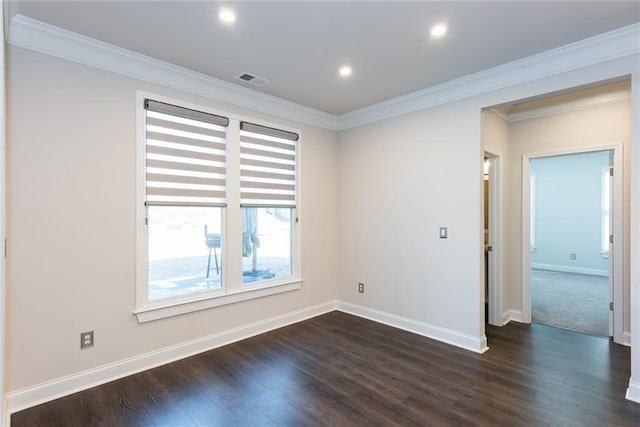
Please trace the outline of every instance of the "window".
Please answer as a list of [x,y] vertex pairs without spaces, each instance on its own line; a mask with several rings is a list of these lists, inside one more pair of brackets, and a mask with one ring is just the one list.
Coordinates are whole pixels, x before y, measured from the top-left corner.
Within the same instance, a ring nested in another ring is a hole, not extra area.
[[292,213],[296,206],[296,142],[299,135],[245,122],[240,124],[240,199],[243,222],[242,247],[244,260],[243,265],[243,283],[252,283],[259,280],[284,277],[292,274],[291,244],[292,234]]
[[[226,127],[230,121],[226,118],[150,100],[145,100],[145,191],[146,221],[148,233],[148,290],[146,299],[150,302],[193,294],[221,288],[220,266],[216,265],[216,274],[212,275],[203,268],[205,259],[210,260],[210,252],[219,250],[221,234],[221,211],[226,203]],[[217,236],[217,247],[210,248],[203,244],[211,234]],[[214,252],[215,260],[217,264],[217,252]]]
[[296,233],[298,137],[296,133],[206,112],[202,109],[180,106],[173,102],[160,102],[139,94],[140,112],[138,156],[138,246],[136,315],[141,322],[299,288],[299,246]]
[[610,217],[611,193],[610,167],[607,166],[602,168],[602,205],[601,228],[602,231],[601,236],[601,254],[603,258],[608,258],[609,254],[610,240],[610,227],[611,221]]
[[[150,205],[148,211],[148,300],[152,301],[220,289],[222,285],[221,280],[220,248],[221,208],[216,207],[162,206]],[[210,247],[203,244],[208,238],[214,242]]]

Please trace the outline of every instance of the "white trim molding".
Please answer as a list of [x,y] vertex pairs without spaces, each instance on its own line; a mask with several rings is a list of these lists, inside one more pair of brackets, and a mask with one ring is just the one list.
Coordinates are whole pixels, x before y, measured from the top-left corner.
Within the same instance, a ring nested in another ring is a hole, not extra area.
[[625,396],[627,400],[633,401],[639,403],[640,403],[640,382],[637,382],[630,379],[629,385],[627,389],[626,396]]
[[198,299],[176,302],[163,306],[152,306],[139,309],[134,312],[139,323],[144,323],[165,318],[226,305],[291,291],[300,289],[302,285],[302,279],[290,279],[282,282],[258,288],[244,290],[240,292],[230,293],[221,295],[209,296]]
[[338,119],[338,129],[342,130],[432,107],[532,81],[596,64],[639,53],[640,23],[630,25],[538,54],[456,79],[412,93],[340,115]]
[[221,80],[104,42],[66,30],[17,14],[10,21],[8,44],[119,74],[193,94],[262,112],[321,127],[336,130],[337,116]]
[[624,331],[623,336],[623,340],[622,344],[629,347],[631,346],[631,333],[628,331]]
[[[5,361],[6,337],[5,331],[6,319],[6,256],[7,245],[6,226],[6,209],[7,203],[6,190],[7,158],[6,154],[7,148],[7,108],[6,104],[7,82],[6,46],[4,42],[0,46],[0,242],[2,250],[0,261],[0,396],[4,396],[6,379],[5,369],[6,365]],[[2,27],[2,33],[4,35],[7,27],[5,19],[5,5],[12,2],[3,2],[0,6],[0,24]],[[0,422],[4,422],[4,419],[7,413],[6,403],[6,399],[2,399],[0,403]]]
[[[493,248],[491,252],[485,250],[485,258],[489,263],[482,265],[488,267],[480,279],[480,284],[484,287],[484,278],[488,276],[489,318],[489,324],[498,326],[502,326],[504,283],[503,271],[504,273],[503,231],[502,227],[503,221],[503,189],[504,185],[503,158],[502,154],[485,150],[484,155],[489,161],[488,191],[489,195],[489,216],[488,220],[489,228],[486,242]],[[484,300],[481,307],[484,311]]]
[[612,233],[614,237],[613,249],[614,259],[610,269],[613,279],[613,301],[614,305],[613,316],[614,325],[613,330],[613,338],[615,343],[621,344],[624,340],[623,334],[624,320],[624,285],[625,281],[623,264],[624,254],[623,237],[624,233],[623,214],[624,198],[623,161],[624,149],[623,144],[616,142],[615,143],[591,146],[523,154],[521,168],[521,222],[522,226],[521,235],[521,254],[522,318],[524,323],[531,323],[531,289],[530,270],[532,266],[530,248],[530,190],[531,160],[538,158],[609,150],[614,152],[613,165],[615,172],[613,180],[613,226]]
[[9,414],[89,388],[188,357],[283,327],[295,323],[330,312],[335,310],[335,302],[332,301],[296,311],[242,326],[147,353],[53,380],[6,394],[7,409]]
[[343,312],[361,317],[430,338],[465,349],[478,353],[483,353],[488,350],[487,341],[486,336],[478,337],[473,336],[449,329],[437,326],[389,313],[350,303],[338,301],[336,309]]
[[534,269],[543,270],[559,272],[574,273],[587,275],[608,277],[609,275],[608,270],[588,268],[584,267],[576,267],[564,265],[551,264],[537,263],[531,262],[531,268]]
[[503,314],[502,322],[502,326],[504,326],[510,322],[513,321],[521,323],[526,323],[523,318],[523,314],[521,310],[507,309]]
[[630,91],[625,89],[592,96],[585,99],[574,100],[558,103],[553,105],[522,112],[512,113],[503,116],[510,122],[514,122],[550,116],[597,107],[602,107],[624,102],[630,102]]
[[196,72],[20,15],[15,15],[11,19],[8,31],[8,44],[172,88],[197,95],[336,131],[342,130],[467,98],[596,64],[639,53],[640,23],[634,24],[509,63],[456,79],[402,96],[339,115],[334,115]]
[[77,373],[9,393],[5,397],[5,425],[7,425],[11,414],[37,405],[124,377],[242,340],[311,318],[337,310],[411,332],[478,353],[483,353],[488,350],[486,336],[475,337],[452,330],[432,325],[395,315],[340,301],[331,301],[306,308],[185,342]]

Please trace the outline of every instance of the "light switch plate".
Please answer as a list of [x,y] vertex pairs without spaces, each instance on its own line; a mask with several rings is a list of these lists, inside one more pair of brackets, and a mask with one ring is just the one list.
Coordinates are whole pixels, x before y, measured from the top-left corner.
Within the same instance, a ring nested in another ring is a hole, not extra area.
[[448,235],[448,231],[447,227],[440,227],[439,232],[439,237],[442,239],[446,239]]

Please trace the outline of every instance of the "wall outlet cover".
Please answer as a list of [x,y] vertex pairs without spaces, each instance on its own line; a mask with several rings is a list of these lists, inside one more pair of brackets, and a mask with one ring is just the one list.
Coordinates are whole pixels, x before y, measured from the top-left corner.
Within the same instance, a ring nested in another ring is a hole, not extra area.
[[82,332],[81,335],[81,349],[85,349],[88,348],[93,347],[94,343],[94,331],[89,331],[87,332]]

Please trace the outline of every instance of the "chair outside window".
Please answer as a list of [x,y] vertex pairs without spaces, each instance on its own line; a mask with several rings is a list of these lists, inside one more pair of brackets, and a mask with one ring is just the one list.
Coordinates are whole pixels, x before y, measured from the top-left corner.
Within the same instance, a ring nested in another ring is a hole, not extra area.
[[220,269],[218,261],[217,251],[220,247],[221,243],[221,238],[220,234],[216,233],[208,233],[207,225],[204,225],[205,242],[209,250],[206,274],[206,278],[208,279],[210,275],[211,263],[211,254],[213,249],[215,264],[216,274],[220,275]]

